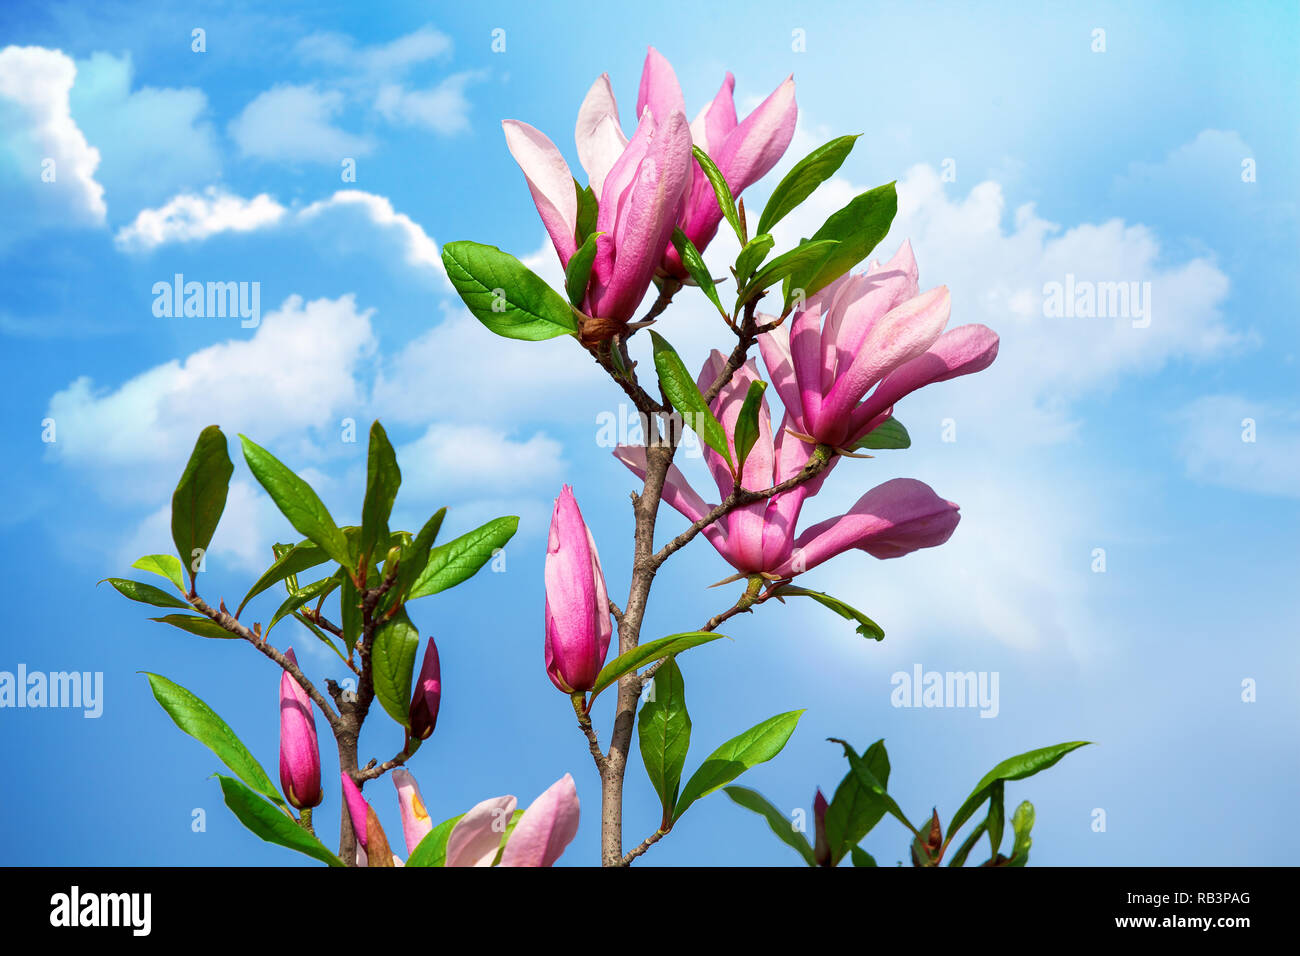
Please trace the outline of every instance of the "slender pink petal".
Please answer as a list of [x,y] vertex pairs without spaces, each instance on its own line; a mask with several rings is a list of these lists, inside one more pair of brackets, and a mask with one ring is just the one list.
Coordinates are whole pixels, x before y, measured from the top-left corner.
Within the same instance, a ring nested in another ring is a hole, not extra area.
[[889,373],[870,396],[853,412],[854,431],[867,428],[871,421],[902,398],[921,387],[980,371],[988,367],[996,359],[1000,338],[991,329],[979,324],[968,324],[945,331],[926,352]]
[[799,535],[792,558],[775,573],[786,575],[801,573],[851,548],[858,548],[878,558],[898,557],[921,548],[937,546],[948,540],[959,521],[958,506],[937,496],[930,487],[914,479],[899,478],[885,482],[865,494],[847,514],[818,523]]
[[[599,317],[630,320],[643,299],[675,227],[690,182],[692,157],[689,129],[684,114],[676,110],[656,125],[648,112],[632,142],[606,180],[597,227],[612,225],[612,234],[599,239],[593,296],[589,299]],[[649,122],[649,143],[625,190],[611,195],[626,178],[625,162]],[[599,245],[606,243],[604,262]],[[612,200],[614,210],[605,208]],[[606,240],[612,238],[612,247]]]
[[822,335],[823,361],[828,373],[823,385],[824,391],[828,391],[835,376],[849,368],[853,358],[861,350],[864,340],[879,319],[891,310],[918,294],[918,271],[909,240],[904,242],[894,257],[885,267],[873,262],[865,276],[854,276],[851,287],[846,287],[844,297],[837,296]]
[[639,117],[648,106],[655,117],[661,120],[675,111],[685,114],[685,102],[681,88],[671,64],[651,45],[645,60],[639,87],[636,109]]
[[404,835],[408,853],[413,853],[420,842],[432,829],[432,822],[423,801],[418,784],[412,774],[404,768],[399,768],[393,771],[392,778],[398,794],[398,799]]
[[[313,706],[307,693],[288,672],[282,672],[279,690],[280,730],[280,776],[282,788],[289,803],[297,809],[315,808],[323,798],[320,782],[320,758]],[[294,651],[290,647],[285,654],[288,659],[297,663]]]
[[847,369],[839,369],[834,385],[817,411],[807,416],[817,438],[825,442],[838,445],[846,441],[851,427],[850,415],[871,386],[892,370],[924,353],[939,337],[949,317],[950,299],[948,288],[941,286],[898,305],[875,322],[867,333]]
[[[802,403],[790,349],[790,330],[788,324],[784,323],[771,331],[759,336],[758,343],[769,377],[777,392],[795,430],[802,430]],[[760,315],[760,321],[771,321],[773,317]]]
[[550,787],[531,804],[520,819],[508,841],[499,865],[503,867],[551,867],[577,833],[579,818],[579,802],[573,778],[567,773]]
[[700,113],[691,125],[693,142],[712,156],[719,153],[727,137],[737,127],[737,117],[734,101],[735,78],[728,71],[720,88],[714,99]]
[[789,145],[793,135],[797,118],[797,107],[795,99],[795,85],[792,77],[788,77],[777,89],[728,135],[715,161],[727,180],[735,195],[756,182],[775,166]]
[[367,821],[369,806],[362,795],[360,790],[348,774],[344,771],[341,775],[343,793],[358,846],[364,849],[367,839]]
[[495,859],[503,836],[517,805],[516,799],[512,794],[484,800],[469,810],[453,828],[448,838],[445,862],[445,867],[490,867]]
[[589,183],[597,198],[602,195],[605,178],[628,144],[628,140],[621,127],[616,100],[607,74],[602,74],[591,87],[579,110],[575,131],[575,138],[579,160],[588,175]]
[[505,120],[502,124],[510,152],[525,174],[534,202],[564,266],[576,250],[577,198],[573,178],[560,152],[544,134],[528,124],[513,120]]

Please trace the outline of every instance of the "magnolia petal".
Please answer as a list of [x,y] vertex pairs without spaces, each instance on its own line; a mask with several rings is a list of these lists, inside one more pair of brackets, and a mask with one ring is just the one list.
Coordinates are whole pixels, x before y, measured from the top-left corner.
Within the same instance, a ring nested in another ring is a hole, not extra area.
[[502,124],[509,150],[525,175],[535,204],[564,266],[576,250],[577,196],[572,175],[561,153],[545,135],[535,128],[521,121],[505,120]]
[[579,818],[579,802],[573,778],[568,773],[541,794],[529,807],[520,819],[507,843],[499,865],[503,867],[551,867],[577,833]]
[[445,867],[487,867],[493,864],[503,836],[517,805],[516,799],[512,794],[485,800],[475,805],[455,825],[448,837],[445,862]]

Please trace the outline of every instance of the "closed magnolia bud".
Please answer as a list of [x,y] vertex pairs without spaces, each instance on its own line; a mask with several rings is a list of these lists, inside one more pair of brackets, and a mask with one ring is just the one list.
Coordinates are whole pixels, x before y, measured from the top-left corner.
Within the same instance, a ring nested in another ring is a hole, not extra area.
[[566,484],[556,502],[549,533],[547,556],[545,560],[545,661],[548,675],[556,687],[567,693],[584,692],[592,688],[606,656],[612,633],[607,591],[595,544],[570,488]]
[[[282,674],[280,685],[280,775],[282,788],[289,803],[299,810],[313,808],[321,803],[323,796],[320,783],[320,760],[316,728],[311,700],[300,684],[287,671]],[[291,647],[285,654],[288,659],[296,664],[296,658]]]
[[831,853],[826,831],[825,816],[829,805],[818,787],[815,797],[813,807],[814,811],[815,829],[814,858],[819,866],[828,867],[832,865]]
[[430,637],[428,641],[422,667],[418,676],[409,709],[409,719],[412,737],[421,740],[427,739],[435,729],[440,703],[441,690],[439,657],[435,641]]

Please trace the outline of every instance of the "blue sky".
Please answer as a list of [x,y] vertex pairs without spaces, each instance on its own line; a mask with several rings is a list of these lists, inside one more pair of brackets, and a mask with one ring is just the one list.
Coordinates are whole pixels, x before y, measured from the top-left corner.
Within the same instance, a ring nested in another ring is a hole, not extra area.
[[[342,420],[385,421],[406,475],[396,518],[411,527],[445,504],[453,534],[501,513],[522,516],[504,568],[412,606],[416,623],[440,642],[445,693],[438,730],[411,765],[438,820],[500,792],[528,801],[566,771],[577,779],[584,822],[565,863],[595,861],[600,790],[568,704],[542,673],[542,563],[549,506],[562,483],[572,483],[599,546],[613,595],[627,593],[632,477],[597,443],[597,416],[619,410],[620,394],[570,342],[514,343],[492,337],[463,311],[436,263],[440,243],[465,238],[501,245],[556,282],[559,269],[498,127],[502,118],[521,118],[548,132],[577,169],[570,129],[589,83],[608,70],[629,128],[642,57],[652,43],[673,61],[693,114],[733,70],[742,113],[794,72],[801,120],[786,162],[751,194],[754,209],[793,160],[833,135],[864,133],[847,164],[777,235],[793,243],[856,192],[897,178],[901,209],[883,255],[910,236],[924,283],[952,289],[954,322],[981,321],[1002,334],[1001,356],[988,372],[919,392],[898,406],[914,447],[840,465],[808,517],[832,516],[885,478],[915,476],[962,505],[963,522],[947,546],[884,563],[857,552],[810,572],[806,583],[861,606],[888,631],[878,646],[816,606],[767,606],[729,626],[732,638],[682,658],[695,734],[689,771],[718,743],[775,712],[809,709],[785,752],[744,779],[786,810],[807,806],[846,769],[827,736],[890,744],[895,797],[916,818],[936,805],[945,821],[983,772],[1007,755],[1070,738],[1098,742],[1007,794],[1036,803],[1034,862],[1049,864],[1293,863],[1297,847],[1275,816],[1300,798],[1296,551],[1300,520],[1300,407],[1296,402],[1300,142],[1295,4],[895,5],[754,3],[701,24],[700,4],[660,3],[653,18],[576,4],[234,6],[197,13],[183,4],[6,4],[0,15],[0,371],[5,393],[0,568],[12,598],[0,669],[103,671],[104,716],[64,710],[1,710],[0,859],[8,863],[290,863],[292,855],[247,835],[222,807],[211,754],[174,730],[136,671],[158,671],[200,693],[273,769],[278,674],[247,646],[187,639],[96,582],[169,545],[167,502],[200,427],[246,433],[308,476],[341,522],[359,517],[365,444],[342,441]],[[719,795],[698,803],[643,864],[797,863],[760,822]],[[203,593],[237,600],[289,530],[240,461]],[[705,587],[730,571],[702,540],[669,564],[656,583],[645,636],[693,629],[732,600]],[[260,282],[262,320],[155,318],[151,287],[173,277]],[[891,707],[892,673],[923,669],[998,673],[999,713]],[[1150,283],[1151,320],[1044,316],[1044,285],[1080,281]],[[727,338],[698,296],[684,295],[658,326],[694,366]],[[634,756],[625,819],[628,844],[655,829],[656,801]],[[865,844],[884,863],[904,858],[903,831],[884,822]],[[337,676],[328,659],[284,625],[312,677]],[[398,745],[377,716],[361,750],[383,760]],[[394,794],[381,782],[373,798],[390,833],[398,826]],[[719,275],[736,249],[721,235],[706,255]],[[319,813],[332,834],[337,787]],[[600,703],[596,720],[606,740],[611,704]],[[207,810],[207,831],[191,831],[193,809]],[[206,52],[191,51],[192,29],[206,30]]]

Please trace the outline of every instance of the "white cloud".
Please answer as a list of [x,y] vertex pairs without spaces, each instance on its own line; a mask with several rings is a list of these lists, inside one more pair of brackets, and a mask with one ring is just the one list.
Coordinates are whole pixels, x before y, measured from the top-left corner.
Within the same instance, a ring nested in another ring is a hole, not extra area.
[[1175,415],[1175,419],[1183,428],[1178,446],[1188,475],[1201,482],[1249,492],[1300,498],[1300,411],[1274,403],[1249,400],[1239,395],[1205,395],[1188,404]]
[[278,85],[256,96],[229,125],[229,131],[244,156],[267,160],[317,162],[337,164],[344,159],[368,154],[374,145],[368,138],[351,134],[336,126],[334,121],[345,105],[343,94],[336,90],[323,90],[314,85]]
[[475,496],[500,494],[507,495],[520,486],[520,475],[526,476],[530,487],[559,486],[564,472],[563,450],[560,443],[539,432],[523,442],[511,439],[499,430],[487,426],[439,423],[430,426],[420,438],[397,449],[404,477],[403,488],[431,498],[471,493]]
[[265,192],[249,200],[209,187],[203,195],[185,194],[176,196],[159,208],[142,210],[134,221],[117,232],[115,242],[119,248],[130,251],[147,251],[165,243],[198,241],[227,231],[248,232],[278,223],[287,210]]
[[385,44],[360,46],[348,35],[331,32],[323,32],[310,35],[297,43],[297,52],[304,61],[377,76],[390,76],[403,73],[413,66],[448,54],[452,48],[452,38],[428,25]]
[[[46,415],[56,422],[57,441],[47,447],[58,460],[78,468],[133,469],[138,474],[138,466],[184,460],[201,427],[218,422],[228,436],[242,430],[264,444],[285,436],[301,440],[307,429],[335,428],[340,417],[356,413],[364,399],[356,374],[374,349],[369,310],[359,310],[350,294],[334,300],[320,299],[305,303],[299,296],[288,297],[278,310],[266,315],[251,338],[227,340],[145,371],[110,390],[97,389],[90,379],[82,376],[51,397]],[[150,498],[175,475],[155,476],[154,469],[142,481],[120,482],[96,481],[98,488],[117,487],[129,495]]]
[[451,135],[468,129],[470,104],[465,95],[465,88],[478,75],[471,73],[459,73],[447,77],[434,86],[424,89],[408,89],[398,84],[384,84],[379,90],[375,100],[375,109],[390,123],[420,127],[445,135]]
[[[10,237],[35,225],[99,225],[107,216],[103,187],[94,177],[101,158],[72,118],[69,97],[78,71],[73,60],[60,51],[36,47],[7,46],[0,51],[0,122],[5,134],[0,143],[1,199],[6,210],[6,230]],[[53,160],[53,181],[42,179],[46,160]]]
[[100,150],[103,159],[96,178],[104,184],[108,202],[121,213],[154,203],[178,191],[216,180],[222,167],[215,130],[207,118],[208,106],[206,95],[197,88],[157,88],[147,86],[131,91],[133,72],[130,56],[115,57],[106,53],[97,53],[77,63],[77,77],[71,93],[71,111],[90,142]]
[[[168,243],[197,241],[228,232],[248,232],[277,227],[302,227],[333,215],[359,211],[363,221],[396,237],[405,262],[414,267],[442,275],[443,271],[437,243],[405,213],[398,213],[386,197],[360,190],[342,190],[293,212],[265,193],[248,200],[210,187],[203,195],[185,194],[177,196],[159,208],[142,210],[134,221],[117,232],[115,242],[123,251],[146,252]],[[349,232],[355,229],[355,219],[348,219],[339,230]]]

